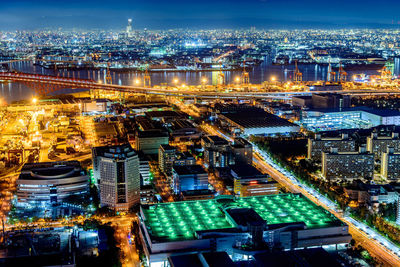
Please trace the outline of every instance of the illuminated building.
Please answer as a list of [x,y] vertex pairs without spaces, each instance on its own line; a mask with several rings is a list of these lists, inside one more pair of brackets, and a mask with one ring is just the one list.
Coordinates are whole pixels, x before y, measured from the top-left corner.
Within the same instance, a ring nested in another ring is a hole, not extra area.
[[229,142],[222,138],[218,136],[206,136],[201,139],[201,144],[204,149],[204,159],[206,164],[211,167],[226,167],[228,164],[228,160],[230,155]]
[[175,192],[175,193],[179,194],[184,191],[191,190],[195,190],[208,189],[208,173],[204,170],[202,166],[198,165],[193,165],[179,166],[175,165],[172,170],[173,176],[173,184],[172,186]]
[[383,152],[381,156],[381,176],[387,180],[391,182],[394,181],[400,181],[400,153],[395,153],[394,148],[392,147],[387,147],[387,152]]
[[322,156],[322,152],[329,152],[333,148],[337,148],[339,152],[348,152],[355,151],[355,140],[348,137],[348,134],[343,134],[339,137],[323,137],[319,134],[315,134],[315,138],[308,138],[308,148],[307,146],[308,151],[307,158],[316,161],[321,161]]
[[138,155],[128,143],[124,145],[100,147],[96,147],[92,148],[93,160],[93,169],[95,177],[99,180],[101,206],[106,206],[117,211],[127,210],[140,201],[140,183],[139,160]]
[[378,136],[378,134],[373,132],[371,136],[367,137],[367,151],[368,151],[375,154],[375,160],[380,160],[382,156],[382,154],[386,152],[389,147],[391,147],[395,153],[399,153],[400,151],[400,141],[399,134],[394,132],[393,132],[391,136]]
[[322,131],[346,129],[353,129],[355,128],[366,129],[382,125],[400,125],[400,112],[395,110],[380,110],[363,107],[353,107],[355,108],[332,109],[308,110],[303,110],[300,124],[306,128],[313,131]]
[[235,138],[232,147],[233,156],[236,164],[244,163],[248,164],[252,164],[253,153],[252,144],[247,141],[246,139],[242,138]]
[[302,195],[292,194],[281,194],[275,195],[237,198],[230,196],[222,196],[209,200],[187,201],[141,206],[139,215],[140,225],[140,237],[143,243],[148,266],[160,266],[169,256],[189,251],[225,251],[230,255],[250,255],[252,246],[245,252],[244,245],[250,243],[256,249],[266,243],[270,249],[277,247],[289,250],[317,246],[339,248],[346,247],[352,238],[348,232],[348,227],[322,207],[317,206]]
[[338,148],[332,148],[330,152],[322,152],[322,174],[324,178],[328,180],[346,179],[372,179],[374,171],[374,154],[370,153],[366,151],[365,147],[360,147],[359,152],[338,152]]
[[175,158],[176,148],[167,144],[164,144],[160,145],[159,150],[158,161],[160,170],[167,176],[171,176],[172,174],[172,168],[174,164]]
[[235,165],[231,166],[231,174],[233,178],[233,190],[236,195],[245,196],[265,195],[278,193],[277,183],[274,181],[269,179],[268,175],[262,173],[252,165],[247,164],[245,165]]
[[27,203],[32,204],[44,204],[44,205],[60,203],[69,196],[74,195],[78,195],[87,193],[89,189],[89,178],[86,172],[82,168],[78,161],[61,161],[57,162],[27,163],[22,167],[20,175],[17,181],[17,196],[19,204]]
[[126,28],[126,32],[128,36],[128,37],[132,37],[132,19],[128,19],[128,24]]
[[163,131],[157,130],[149,130],[147,131],[138,131],[136,134],[135,143],[136,141],[136,149],[141,151],[145,154],[157,154],[159,149],[160,145],[167,145],[169,142],[169,138],[168,133]]
[[284,119],[272,114],[266,112],[256,113],[229,113],[217,115],[219,119],[229,125],[230,130],[232,133],[246,135],[266,135],[285,134],[293,132],[299,132],[300,127]]

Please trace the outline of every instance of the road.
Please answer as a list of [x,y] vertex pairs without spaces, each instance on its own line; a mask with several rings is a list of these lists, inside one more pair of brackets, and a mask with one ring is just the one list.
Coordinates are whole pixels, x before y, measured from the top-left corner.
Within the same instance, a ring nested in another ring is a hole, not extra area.
[[[400,258],[393,252],[388,249],[379,242],[381,242],[390,246],[394,245],[387,241],[380,238],[378,234],[365,233],[364,231],[368,231],[364,225],[347,216],[344,216],[340,211],[333,207],[332,203],[314,190],[299,183],[294,177],[291,177],[280,170],[279,171],[277,166],[272,166],[272,162],[266,154],[256,148],[254,144],[253,145],[255,153],[253,153],[253,164],[266,172],[279,183],[287,188],[294,193],[300,192],[316,204],[323,207],[349,226],[349,232],[355,241],[368,251],[372,256],[376,258],[384,264],[384,266],[400,266]],[[220,132],[220,131],[209,125],[203,125],[202,128],[210,134],[218,135],[232,142],[232,138]]]

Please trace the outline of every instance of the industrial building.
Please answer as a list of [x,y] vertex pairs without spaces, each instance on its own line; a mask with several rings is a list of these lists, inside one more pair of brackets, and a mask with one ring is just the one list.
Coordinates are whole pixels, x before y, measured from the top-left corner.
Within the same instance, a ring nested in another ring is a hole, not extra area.
[[322,137],[321,134],[316,134],[314,138],[308,138],[308,143],[307,150],[308,148],[307,158],[314,161],[321,161],[322,156],[322,152],[329,152],[332,148],[336,148],[340,152],[348,152],[355,151],[356,144],[354,139],[349,138],[348,134],[343,134],[339,137]]
[[148,266],[158,266],[166,263],[168,257],[192,251],[201,252],[213,251],[217,252],[226,251],[231,257],[251,255],[256,251],[265,251],[267,247],[271,249],[278,248],[289,250],[311,247],[322,247],[345,248],[351,239],[347,226],[327,211],[313,203],[303,196],[298,194],[281,194],[275,195],[237,198],[230,196],[221,196],[214,199],[198,201],[187,201],[141,206],[139,215],[140,225],[140,237],[143,243]]
[[372,179],[374,171],[374,154],[366,151],[365,147],[360,147],[359,152],[338,152],[338,148],[332,148],[330,152],[322,152],[322,174],[324,178],[328,180],[353,179]]
[[393,132],[391,136],[378,136],[378,133],[374,132],[370,135],[372,136],[367,137],[367,151],[374,153],[375,156],[375,160],[381,160],[382,154],[386,152],[389,147],[391,147],[392,148],[394,153],[399,153],[400,151],[400,141],[399,134],[395,132]]
[[400,112],[395,110],[374,109],[365,107],[353,107],[355,108],[331,109],[323,109],[303,110],[300,121],[299,123],[306,128],[313,131],[322,131],[346,129],[366,129],[382,125],[400,125]]
[[292,96],[292,105],[294,106],[312,108],[320,109],[333,108],[340,109],[345,108],[349,108],[351,105],[351,98],[349,95],[345,95],[333,93],[322,93],[318,94],[314,93],[310,96]]
[[171,139],[175,142],[181,142],[188,141],[196,139],[199,139],[201,136],[201,132],[188,120],[184,120],[180,119],[182,120],[175,120],[171,122],[169,127],[168,128],[170,132]]
[[139,159],[138,155],[128,143],[123,145],[100,147],[96,147],[92,148],[93,162],[93,171],[95,178],[99,181],[100,193],[100,202],[101,206],[106,206],[117,211],[126,211],[134,205],[139,203],[140,199],[140,182]]
[[219,119],[228,125],[231,132],[237,135],[266,135],[285,134],[292,133],[300,131],[300,127],[286,120],[272,114],[265,112],[261,113],[254,113],[249,114],[243,113],[230,113],[217,115]]
[[67,197],[73,195],[79,195],[88,193],[89,187],[89,177],[78,161],[61,161],[57,162],[28,163],[23,166],[17,182],[17,198],[19,204],[37,204],[46,205],[60,203]]

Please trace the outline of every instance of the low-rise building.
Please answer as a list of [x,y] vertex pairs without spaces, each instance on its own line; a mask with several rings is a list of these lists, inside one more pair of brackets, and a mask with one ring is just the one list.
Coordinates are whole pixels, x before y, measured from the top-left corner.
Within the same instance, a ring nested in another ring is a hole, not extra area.
[[19,204],[32,204],[47,205],[60,203],[69,196],[74,195],[80,195],[88,193],[89,189],[89,177],[78,161],[61,161],[57,162],[28,163],[23,166],[17,182],[17,199]]
[[175,165],[173,168],[173,184],[172,186],[176,194],[180,194],[181,192],[189,190],[195,190],[208,189],[208,174],[201,165],[191,165],[179,166]]
[[141,205],[139,216],[140,225],[139,233],[144,249],[147,266],[159,266],[170,256],[192,251],[199,253],[204,251],[227,252],[230,256],[239,255],[246,257],[253,255],[255,251],[278,248],[288,250],[295,250],[302,248],[331,246],[339,249],[346,248],[351,239],[348,230],[348,226],[339,220],[333,215],[321,207],[316,205],[300,194],[280,194],[276,195],[236,198],[232,196],[219,196],[214,199],[193,201],[185,201],[152,205]]
[[240,138],[235,138],[232,146],[233,157],[236,165],[237,164],[252,164],[253,155],[253,151],[252,144],[245,139],[238,137]]
[[230,147],[228,141],[218,136],[206,136],[201,139],[201,144],[204,149],[204,160],[206,164],[210,167],[225,167],[228,165],[230,154]]
[[160,146],[161,144],[167,145],[169,142],[169,137],[167,132],[159,130],[152,130],[148,131],[137,131],[135,141],[136,145],[136,149],[141,151],[146,154],[157,154]]
[[260,172],[260,171],[253,166],[248,164],[244,164],[242,165],[235,165],[231,166],[231,174],[233,178],[233,190],[235,194],[243,197],[248,196],[278,194],[278,182],[271,180],[269,176]]

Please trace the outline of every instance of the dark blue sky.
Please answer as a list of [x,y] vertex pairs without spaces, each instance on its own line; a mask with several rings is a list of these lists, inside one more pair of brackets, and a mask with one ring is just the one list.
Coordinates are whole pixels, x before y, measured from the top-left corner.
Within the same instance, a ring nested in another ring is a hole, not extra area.
[[72,0],[68,1],[56,0],[0,0],[0,30],[29,29],[35,29],[55,27],[93,29],[93,28],[116,29],[125,27],[127,18],[133,18],[133,26],[137,29],[147,28],[152,29],[185,28],[238,28],[254,26],[261,28],[299,28],[310,27],[321,28],[356,27],[393,27],[392,22],[400,21],[400,0],[296,0],[230,0],[205,0],[201,1],[189,0],[128,0],[106,0]]

